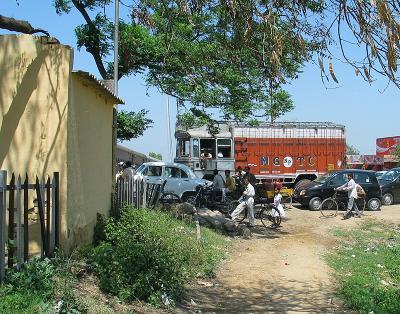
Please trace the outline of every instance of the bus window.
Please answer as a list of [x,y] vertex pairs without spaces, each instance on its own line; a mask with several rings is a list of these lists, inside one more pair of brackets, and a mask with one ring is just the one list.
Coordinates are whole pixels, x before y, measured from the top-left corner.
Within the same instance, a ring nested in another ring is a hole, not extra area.
[[188,139],[180,139],[178,140],[177,151],[177,156],[182,157],[190,157],[190,140]]
[[232,150],[231,149],[231,139],[218,139],[217,142],[217,154],[218,158],[229,158],[233,157],[231,155]]
[[200,148],[201,156],[204,157],[211,158],[215,158],[215,139],[200,139]]
[[201,157],[199,155],[199,139],[195,138],[194,140],[193,138],[193,157],[197,157],[197,158]]

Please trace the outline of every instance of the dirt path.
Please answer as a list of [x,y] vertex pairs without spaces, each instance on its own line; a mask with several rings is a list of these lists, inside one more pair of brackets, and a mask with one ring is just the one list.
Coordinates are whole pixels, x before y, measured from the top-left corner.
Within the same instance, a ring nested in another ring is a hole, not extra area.
[[[236,241],[230,258],[219,268],[215,279],[208,283],[201,282],[190,287],[185,298],[177,313],[264,313],[268,312],[289,313],[321,313],[344,312],[339,301],[333,298],[333,287],[328,268],[323,261],[322,256],[328,248],[334,247],[336,242],[329,230],[335,227],[353,228],[361,221],[354,218],[344,221],[339,217],[327,219],[321,218],[319,212],[312,212],[295,208],[287,212],[288,219],[282,223],[282,228],[267,230],[259,225],[254,229],[252,239]],[[380,212],[366,214],[377,219],[387,219],[393,222],[400,222],[400,206],[386,207]]]

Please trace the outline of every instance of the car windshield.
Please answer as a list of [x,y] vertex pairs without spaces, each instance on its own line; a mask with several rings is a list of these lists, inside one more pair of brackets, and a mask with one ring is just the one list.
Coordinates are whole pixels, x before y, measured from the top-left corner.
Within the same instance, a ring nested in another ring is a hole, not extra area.
[[140,165],[137,169],[136,172],[141,173],[145,167],[145,164]]
[[392,170],[385,173],[380,179],[380,181],[388,181],[390,182],[398,178],[400,174],[400,168],[399,170],[395,169],[397,170]]
[[314,182],[321,183],[325,183],[328,178],[330,177],[330,174],[324,174],[326,175],[321,175],[317,177],[318,178],[314,180]]

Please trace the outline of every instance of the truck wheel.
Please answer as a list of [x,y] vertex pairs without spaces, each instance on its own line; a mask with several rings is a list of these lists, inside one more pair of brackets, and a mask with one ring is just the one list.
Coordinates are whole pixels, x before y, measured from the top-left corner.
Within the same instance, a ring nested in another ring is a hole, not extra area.
[[296,183],[294,187],[294,191],[296,191],[300,190],[302,186],[307,184],[312,181],[308,179],[302,179],[300,180]]
[[387,205],[386,206],[394,204],[393,203],[393,195],[391,193],[387,193],[383,195],[382,199],[383,205]]
[[377,198],[372,198],[368,200],[367,206],[368,210],[372,211],[376,211],[380,210],[381,205],[381,201]]
[[309,206],[310,210],[315,211],[319,210],[322,202],[321,198],[317,197],[312,198],[309,202]]

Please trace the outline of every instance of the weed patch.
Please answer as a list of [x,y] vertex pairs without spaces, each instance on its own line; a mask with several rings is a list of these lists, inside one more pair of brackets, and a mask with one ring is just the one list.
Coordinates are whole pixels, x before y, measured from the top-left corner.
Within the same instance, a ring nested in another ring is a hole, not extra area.
[[20,271],[13,269],[7,271],[5,284],[0,289],[0,313],[54,313],[54,308],[58,303],[58,308],[61,313],[80,313],[73,292],[73,287],[77,281],[76,277],[71,271],[72,264],[75,260],[62,256],[60,253],[55,259],[40,259],[35,257],[23,265]]
[[327,260],[330,266],[335,270],[335,274],[338,284],[338,291],[340,296],[350,308],[366,313],[400,313],[400,226],[386,225],[373,220],[368,220],[363,223],[359,229],[349,231],[335,230],[334,234],[340,237],[342,241],[341,247],[327,256]]
[[142,209],[124,210],[120,219],[108,218],[105,228],[106,240],[94,249],[91,259],[102,289],[107,292],[115,295],[124,300],[130,301],[136,299],[143,300],[152,304],[158,304],[167,298],[172,302],[181,296],[185,283],[196,276],[208,277],[213,275],[216,265],[224,256],[226,242],[224,237],[205,228],[202,229],[202,240],[197,242],[194,224],[176,221],[170,214],[158,211]]

